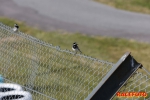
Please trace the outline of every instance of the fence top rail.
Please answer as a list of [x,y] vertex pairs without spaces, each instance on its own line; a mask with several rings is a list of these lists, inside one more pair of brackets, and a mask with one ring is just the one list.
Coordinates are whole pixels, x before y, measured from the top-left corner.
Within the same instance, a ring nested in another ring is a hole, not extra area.
[[150,75],[150,72],[146,69],[143,67],[142,68],[144,71],[145,72],[149,75]]

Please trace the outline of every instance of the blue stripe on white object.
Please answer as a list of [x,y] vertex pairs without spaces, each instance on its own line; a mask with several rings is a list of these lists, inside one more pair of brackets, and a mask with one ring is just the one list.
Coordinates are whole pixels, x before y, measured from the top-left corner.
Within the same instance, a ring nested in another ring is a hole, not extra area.
[[1,97],[0,95],[0,100],[32,100],[32,96],[31,93],[30,93],[26,91],[12,91],[4,93]]
[[0,75],[0,83],[4,83],[4,79],[2,75]]

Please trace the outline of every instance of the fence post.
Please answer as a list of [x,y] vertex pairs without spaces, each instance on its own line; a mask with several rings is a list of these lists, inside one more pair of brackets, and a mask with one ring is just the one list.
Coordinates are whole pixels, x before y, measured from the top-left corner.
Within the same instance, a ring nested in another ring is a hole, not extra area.
[[124,54],[120,59],[107,74],[96,87],[88,96],[85,100],[109,100],[113,98],[116,94],[116,93],[126,82],[132,75],[134,72],[138,70],[138,68],[140,68],[143,66],[135,60],[130,54],[130,52],[128,52]]

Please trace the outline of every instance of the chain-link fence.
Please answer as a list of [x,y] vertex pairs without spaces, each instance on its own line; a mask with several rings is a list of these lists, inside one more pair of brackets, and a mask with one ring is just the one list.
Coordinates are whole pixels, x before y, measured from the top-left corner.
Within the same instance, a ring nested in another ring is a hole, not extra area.
[[[58,47],[60,46],[54,46],[26,34],[19,32],[13,33],[12,28],[0,23],[0,73],[5,77],[5,82],[10,83],[17,83],[21,85],[24,89],[32,93],[33,100],[84,100],[97,85],[113,66],[113,63],[93,58],[80,54],[76,54],[76,55],[72,52],[68,50],[63,50]],[[148,75],[137,73],[129,81],[121,90],[126,91],[146,91],[150,96],[150,79]]]
[[[133,75],[122,88],[121,88],[119,92],[121,93],[124,92],[130,92],[128,93],[135,92],[144,92],[142,93],[141,93],[141,96],[130,97],[129,98],[123,97],[119,97],[121,98],[117,100],[123,100],[121,99],[126,100],[150,100],[150,75],[149,71],[148,73],[144,70],[142,69],[138,69],[140,70],[133,74]],[[142,95],[146,95],[144,94],[143,93],[146,93],[147,95],[148,96],[144,97]]]
[[[46,100],[46,99],[55,98],[59,100],[70,100],[74,99],[78,100],[82,100],[87,97],[87,96],[96,86],[100,81],[112,67],[114,63],[110,63],[105,61],[99,60],[83,55],[78,54],[74,55],[74,53],[66,50],[62,50],[58,47],[52,46],[52,45],[39,40],[28,35],[24,34],[20,32],[16,33],[13,33],[12,29],[2,24],[0,24],[0,59],[0,72],[5,78],[21,85],[27,88],[27,90],[31,91],[33,95],[34,100],[38,100],[36,99],[43,100],[41,99]],[[43,95],[42,97],[41,94],[46,95],[43,99]]]

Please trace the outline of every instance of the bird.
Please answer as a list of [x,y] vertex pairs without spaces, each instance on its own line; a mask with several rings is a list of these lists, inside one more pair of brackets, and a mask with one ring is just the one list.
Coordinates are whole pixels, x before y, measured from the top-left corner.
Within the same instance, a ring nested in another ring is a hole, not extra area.
[[78,51],[81,53],[82,53],[78,46],[79,45],[75,42],[74,41],[72,48],[73,51],[75,51],[75,55]]
[[13,31],[16,32],[18,31],[19,27],[17,24],[14,24],[14,26]]

